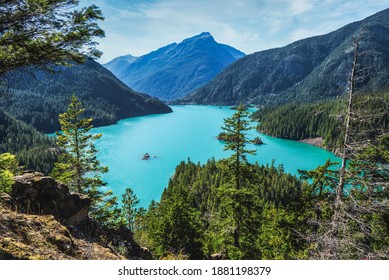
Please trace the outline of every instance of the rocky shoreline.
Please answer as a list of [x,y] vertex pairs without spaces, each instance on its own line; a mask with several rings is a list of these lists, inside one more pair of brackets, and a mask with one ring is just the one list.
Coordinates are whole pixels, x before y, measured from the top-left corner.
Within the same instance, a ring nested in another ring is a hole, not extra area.
[[309,138],[300,140],[297,142],[300,142],[308,144],[321,148],[323,148],[324,139],[321,137],[318,137],[314,138]]

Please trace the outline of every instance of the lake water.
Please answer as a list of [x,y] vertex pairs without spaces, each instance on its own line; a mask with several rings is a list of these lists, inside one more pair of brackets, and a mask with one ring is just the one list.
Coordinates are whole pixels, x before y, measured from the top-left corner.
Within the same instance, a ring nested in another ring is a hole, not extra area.
[[[102,164],[109,167],[109,172],[102,177],[119,198],[127,187],[132,188],[140,200],[139,206],[147,207],[152,199],[159,200],[162,192],[180,161],[190,159],[194,162],[204,163],[211,157],[218,159],[230,156],[229,152],[223,151],[224,145],[215,138],[220,133],[224,118],[231,116],[235,112],[227,107],[187,105],[189,106],[172,106],[174,113],[131,118],[122,120],[117,124],[93,129],[93,133],[103,133],[103,137],[95,143],[99,151],[98,157]],[[248,137],[253,138],[257,136],[262,138],[264,145],[248,147],[257,150],[257,154],[248,158],[252,162],[257,161],[262,164],[270,163],[274,158],[276,165],[283,163],[287,172],[297,174],[298,169],[311,170],[322,164],[329,158],[333,160],[337,159],[332,153],[304,143],[270,137],[259,133],[253,130]],[[148,160],[141,160],[144,153],[149,153],[152,157]]]

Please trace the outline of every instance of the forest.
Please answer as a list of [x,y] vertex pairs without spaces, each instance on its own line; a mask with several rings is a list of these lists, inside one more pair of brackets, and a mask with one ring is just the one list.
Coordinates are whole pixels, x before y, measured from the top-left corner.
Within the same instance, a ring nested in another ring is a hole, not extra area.
[[[359,259],[389,259],[389,171],[388,92],[370,94],[354,92],[354,83],[358,80],[353,71],[348,82],[341,74],[342,84],[351,83],[347,94],[334,100],[311,104],[292,104],[262,109],[252,116],[260,123],[258,130],[275,136],[297,140],[309,137],[323,137],[326,149],[336,150],[340,163],[328,161],[313,170],[299,170],[299,176],[287,175],[282,165],[261,165],[249,162],[246,157],[257,152],[248,148],[247,132],[251,129],[249,113],[242,104],[236,107],[232,117],[224,119],[223,134],[224,150],[232,153],[230,157],[219,160],[211,158],[206,164],[194,163],[189,159],[179,164],[164,191],[159,202],[152,201],[147,209],[136,207],[139,201],[133,191],[127,188],[122,196],[122,205],[101,177],[109,169],[99,162],[95,143],[102,135],[89,132],[95,124],[111,123],[117,119],[145,113],[170,112],[169,107],[152,98],[133,92],[115,79],[116,88],[121,89],[113,103],[108,103],[107,93],[91,98],[90,85],[86,86],[83,79],[78,79],[74,88],[66,78],[87,74],[93,68],[103,84],[95,85],[108,89],[104,81],[113,79],[109,73],[87,57],[98,58],[101,54],[96,48],[95,38],[105,36],[96,22],[103,19],[101,12],[95,5],[74,11],[80,1],[16,1],[3,1],[4,7],[0,16],[0,89],[2,107],[0,114],[0,192],[11,201],[14,176],[30,168],[50,175],[75,197],[87,198],[88,204],[83,211],[89,223],[87,230],[93,234],[81,235],[78,227],[61,227],[68,237],[74,232],[90,244],[99,233],[109,229],[111,233],[122,231],[148,249],[154,259]],[[19,70],[54,71],[69,65],[69,61],[75,62],[74,68],[64,69],[59,79],[48,79],[47,88],[77,89],[78,93],[59,91],[49,95],[38,82],[28,82],[15,88],[14,102],[7,105],[8,76]],[[358,39],[354,43],[354,55],[353,70],[358,62]],[[106,246],[119,256],[123,250],[119,239],[117,248]],[[37,131],[51,132],[60,128],[54,139]],[[367,36],[380,27],[374,24],[369,25]],[[326,37],[349,35],[346,29]],[[18,212],[5,208],[1,205],[1,213]],[[303,102],[313,99],[303,94]],[[5,255],[0,247],[0,257]],[[6,232],[0,245],[4,244]],[[33,220],[39,215],[31,215]]]
[[50,173],[57,158],[59,151],[56,147],[55,140],[39,132],[34,128],[0,110],[0,153],[4,153],[7,152],[15,154],[21,166],[27,170],[34,170],[42,172],[46,174]]
[[[257,131],[276,137],[294,140],[301,140],[309,138],[323,137],[323,148],[334,151],[341,145],[343,137],[343,125],[345,117],[345,109],[347,105],[347,101],[344,95],[343,98],[315,103],[295,104],[290,104],[273,107],[267,107],[259,110],[252,114],[252,118],[258,122]],[[374,138],[383,130],[389,130],[389,116],[386,111],[389,106],[389,92],[372,94],[363,94],[355,96],[354,109],[362,114],[367,115],[365,121],[356,123],[352,128],[356,131],[363,131],[370,130],[370,138]]]
[[172,109],[157,99],[134,91],[121,82],[110,72],[91,58],[86,58],[84,64],[69,63],[68,67],[57,67],[51,72],[40,71],[31,67],[27,69],[13,71],[7,74],[7,87],[0,87],[0,91],[9,93],[10,98],[0,100],[0,108],[17,118],[45,133],[52,133],[59,130],[58,114],[65,111],[72,95],[76,93],[85,104],[88,115],[93,118],[93,125],[99,126],[112,124],[123,118],[159,113],[169,113]]
[[[389,135],[377,137],[374,142],[355,153],[350,162],[346,177],[342,177],[341,170],[333,167],[336,163],[328,161],[314,170],[299,170],[299,177],[285,173],[282,166],[268,165],[263,166],[247,162],[244,156],[254,151],[244,149],[249,140],[244,137],[245,126],[240,126],[242,120],[235,116],[227,122],[235,123],[237,130],[226,130],[226,149],[231,148],[228,144],[240,142],[239,147],[231,147],[235,153],[229,158],[217,161],[212,159],[203,165],[189,161],[180,163],[158,202],[152,201],[147,210],[140,208],[134,218],[135,239],[143,246],[150,248],[156,258],[169,259],[379,259],[388,257],[389,239],[387,234],[389,227],[389,214],[387,205],[388,191],[386,187],[388,180],[388,158]],[[345,187],[339,192],[340,178],[346,179]],[[337,207],[339,199],[342,207]]]

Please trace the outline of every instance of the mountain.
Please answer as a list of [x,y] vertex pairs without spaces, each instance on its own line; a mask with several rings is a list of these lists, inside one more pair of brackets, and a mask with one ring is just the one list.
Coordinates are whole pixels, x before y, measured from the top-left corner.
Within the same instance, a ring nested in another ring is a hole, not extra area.
[[[267,107],[253,113],[251,117],[258,122],[257,130],[270,136],[286,139],[294,140],[298,140],[317,145],[322,148],[332,151],[336,153],[343,144],[343,131],[345,116],[345,104],[347,104],[347,95],[340,98],[342,102],[338,99],[327,100],[318,102],[301,104],[285,104],[274,107]],[[359,139],[367,139],[372,143],[385,131],[389,131],[389,114],[385,113],[389,107],[389,92],[358,95],[354,97],[353,106],[354,116],[360,116],[353,119],[352,126],[352,135],[353,141],[359,141]],[[356,121],[363,117],[364,121]]]
[[40,131],[48,133],[59,129],[58,115],[66,110],[72,94],[77,94],[86,109],[86,115],[92,117],[94,125],[98,126],[111,124],[123,118],[152,114],[171,112],[171,108],[160,101],[145,94],[138,93],[129,88],[119,80],[109,71],[92,59],[88,59],[84,64],[74,64],[70,67],[59,68],[57,73],[37,72],[33,70],[31,75],[25,71],[14,72],[9,75],[9,91],[14,95],[10,103],[2,103],[2,108],[16,118],[32,125]]
[[364,91],[380,91],[389,88],[389,8],[361,21],[349,24],[335,31],[325,35],[313,37],[297,41],[281,48],[277,48],[259,52],[245,56],[229,66],[211,81],[178,102],[185,103],[225,105],[233,105],[243,102],[263,105],[284,103],[294,101],[302,102],[319,100],[341,96],[346,90],[351,71],[353,56],[353,46],[356,37],[360,36],[360,51],[365,53],[360,59],[359,63],[364,67],[364,81],[356,86]]
[[130,64],[134,62],[138,57],[137,57],[130,55],[126,55],[124,56],[120,56],[116,58],[105,64],[104,63],[104,67],[105,67],[111,71],[113,73],[118,73],[121,71]]
[[227,66],[238,59],[244,56],[245,54],[229,46],[217,43],[209,32],[205,32],[191,38],[186,39],[178,44],[174,43],[161,48],[127,63],[127,66],[120,69],[119,65],[126,65],[125,57],[117,58],[110,62],[104,65],[126,84],[137,91],[145,92],[160,99],[169,101],[180,98],[191,92],[209,81]]

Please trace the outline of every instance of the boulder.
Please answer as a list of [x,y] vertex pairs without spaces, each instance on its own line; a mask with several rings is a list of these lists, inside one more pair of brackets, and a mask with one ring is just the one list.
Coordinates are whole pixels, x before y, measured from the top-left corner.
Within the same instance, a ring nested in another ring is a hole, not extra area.
[[30,214],[45,215],[53,215],[54,218],[66,226],[76,226],[83,222],[88,217],[88,213],[91,202],[87,196],[75,193],[70,193],[68,187],[56,181],[52,178],[37,172],[28,172],[14,178],[15,182],[12,187],[12,191],[11,195],[14,199],[18,208],[19,212]]
[[0,192],[0,205],[4,207],[4,208],[11,209],[15,208],[15,204],[13,199],[9,194]]

